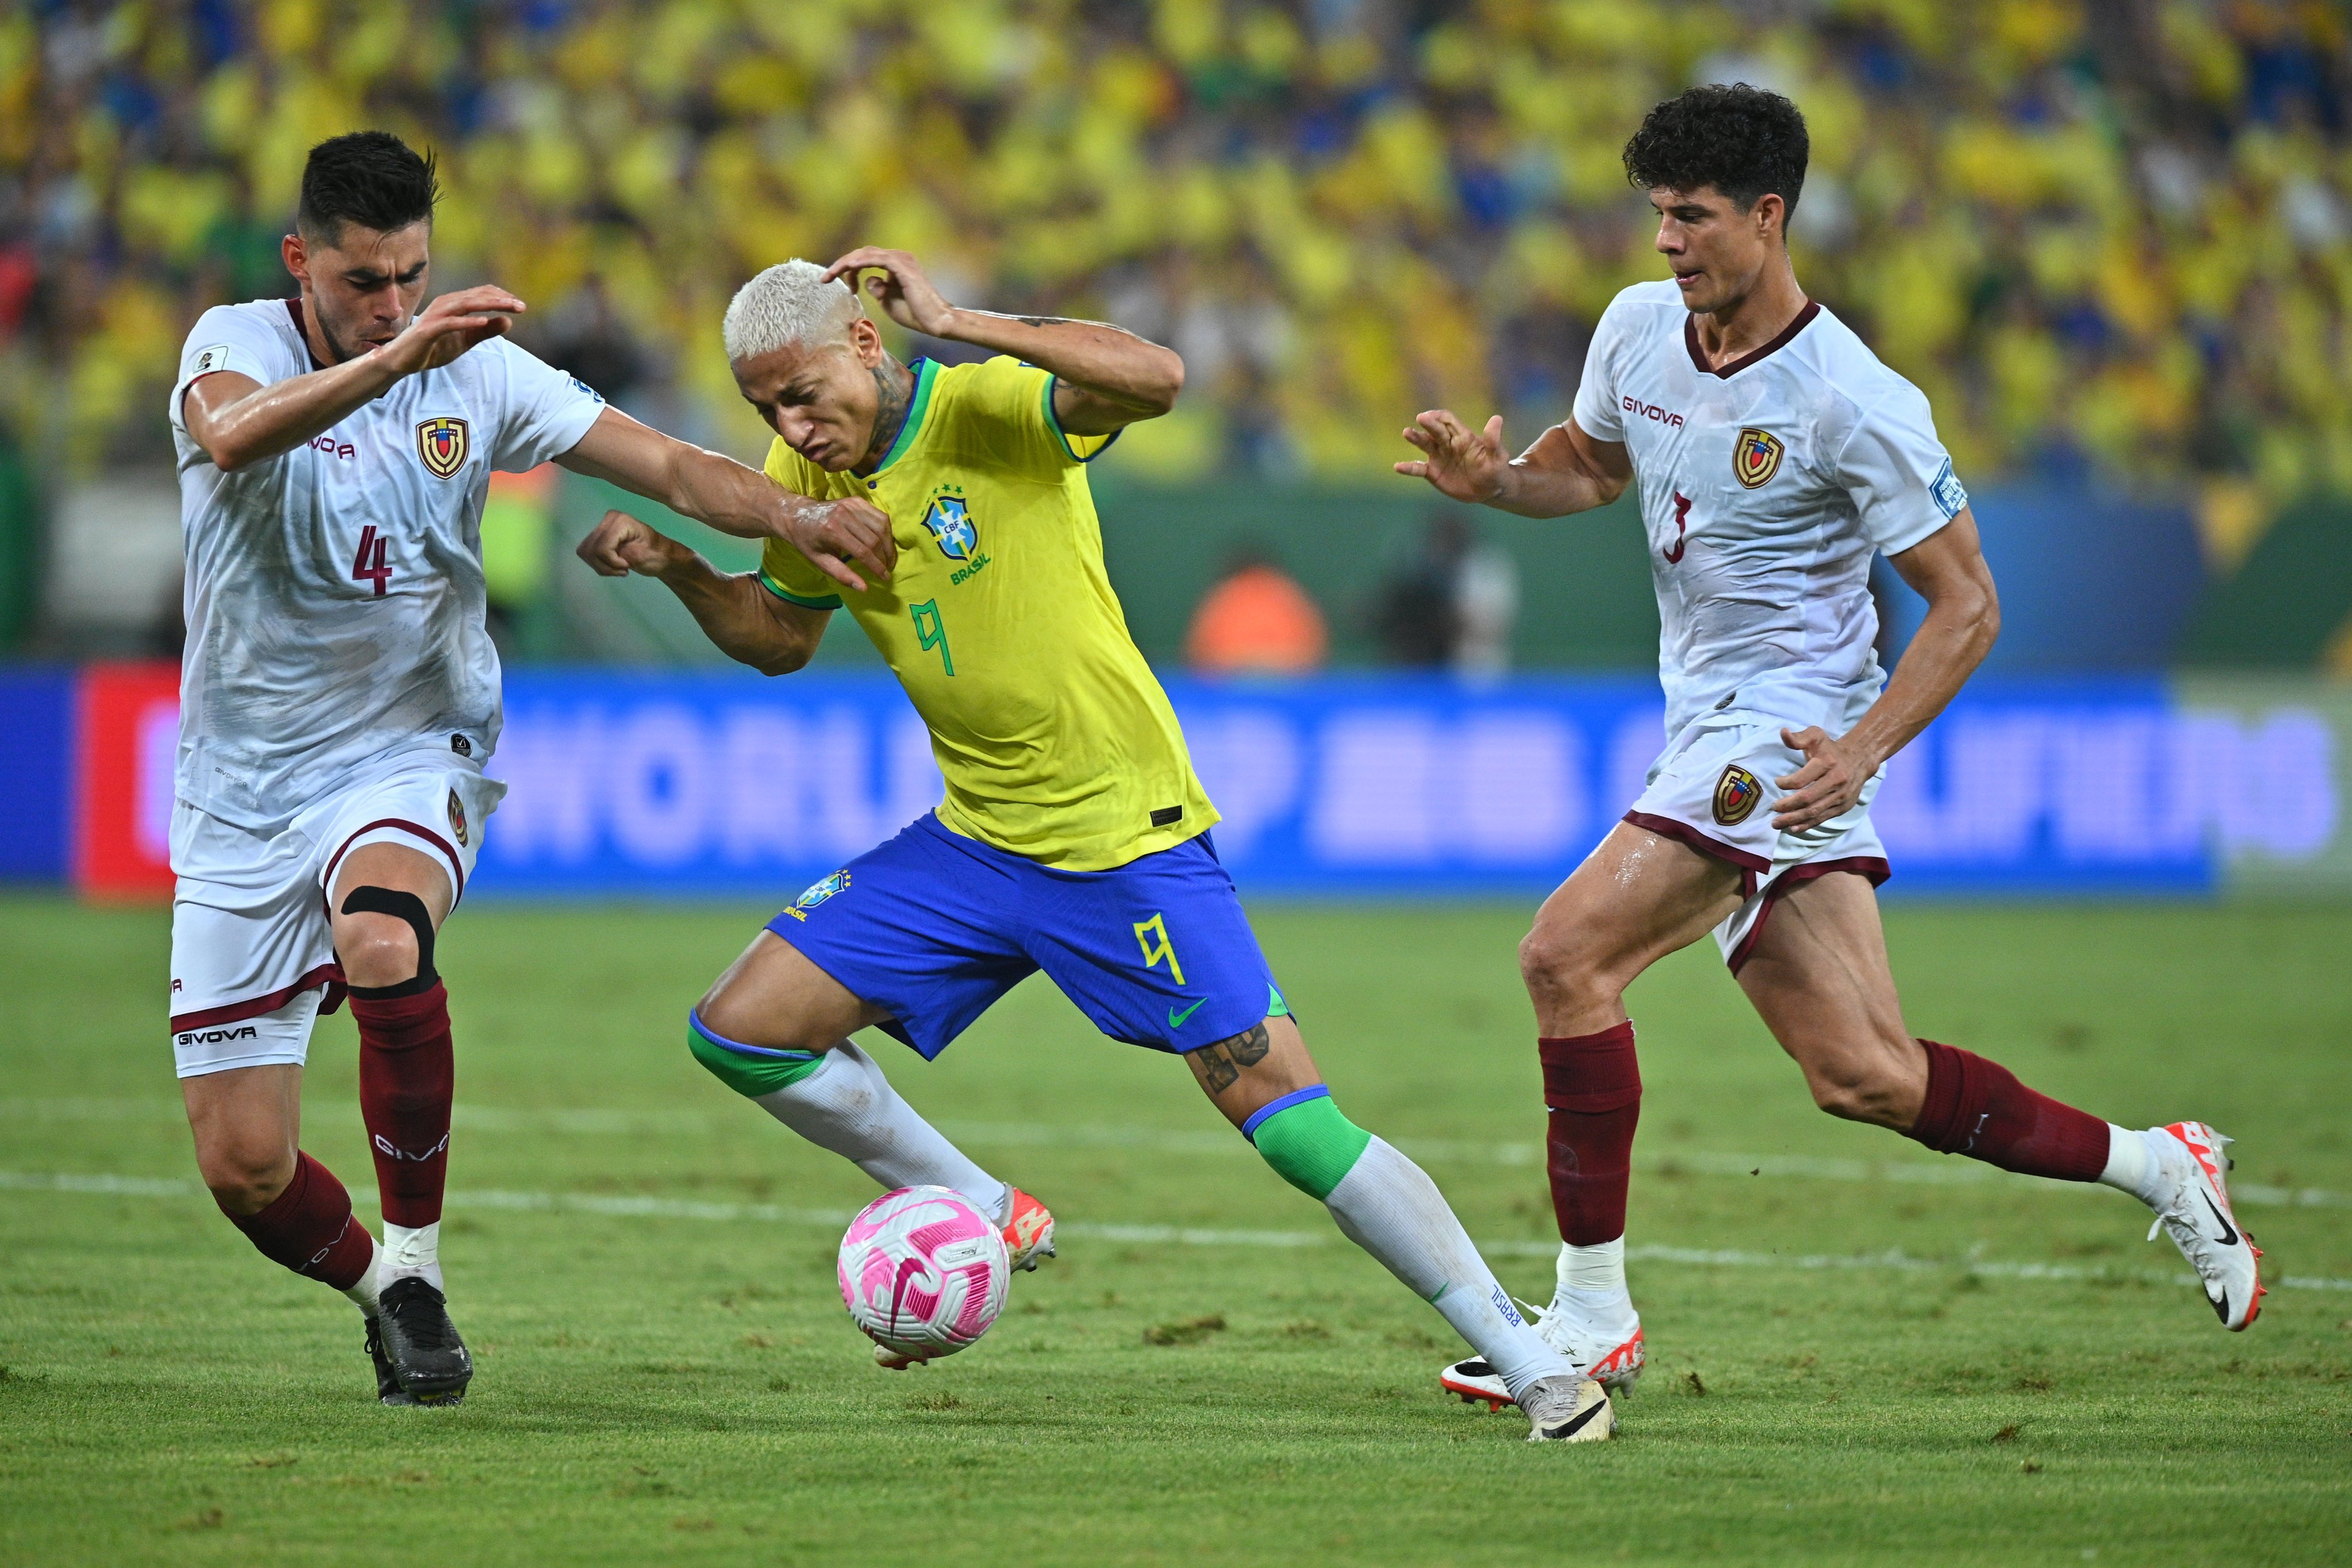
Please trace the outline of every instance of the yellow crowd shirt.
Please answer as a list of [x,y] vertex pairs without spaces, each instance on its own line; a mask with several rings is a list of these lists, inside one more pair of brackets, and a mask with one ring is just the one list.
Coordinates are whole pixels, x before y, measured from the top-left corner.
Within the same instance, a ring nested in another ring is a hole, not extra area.
[[862,496],[889,516],[898,553],[894,577],[860,593],[842,589],[782,540],[767,543],[760,580],[782,599],[814,609],[846,607],[882,654],[928,726],[946,791],[938,817],[952,831],[1049,865],[1076,871],[1108,870],[1192,838],[1219,819],[1195,776],[1172,706],[1129,635],[1105,570],[1099,526],[1083,467],[1111,438],[1064,434],[1053,408],[1055,379],[1048,371],[1003,356],[948,368],[919,360],[908,414],[897,439],[873,476],[825,472],[776,440],[764,470],[786,489],[821,500]]

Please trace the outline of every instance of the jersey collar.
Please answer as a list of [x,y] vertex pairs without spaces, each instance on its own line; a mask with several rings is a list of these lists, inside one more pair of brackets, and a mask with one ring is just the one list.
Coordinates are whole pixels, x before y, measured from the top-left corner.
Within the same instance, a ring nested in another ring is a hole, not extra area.
[[910,398],[908,408],[894,443],[874,473],[877,477],[910,449],[925,418],[938,365],[927,358],[919,358],[909,368],[916,375],[916,385]]
[[1813,320],[1822,308],[1817,301],[1809,300],[1783,330],[1767,344],[1720,367],[1709,366],[1696,330],[1696,313],[1685,314],[1685,344],[1694,366],[1699,372],[1727,379],[1769,356],[1789,343]]
[[306,357],[313,371],[328,368],[319,361],[308,339],[305,317],[300,296],[288,298],[285,301],[295,331],[303,347]]

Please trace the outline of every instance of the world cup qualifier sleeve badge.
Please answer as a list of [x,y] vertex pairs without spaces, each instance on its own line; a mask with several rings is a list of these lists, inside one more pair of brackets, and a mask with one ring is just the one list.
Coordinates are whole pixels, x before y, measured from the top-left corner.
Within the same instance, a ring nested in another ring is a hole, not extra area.
[[1713,794],[1712,813],[1717,824],[1733,827],[1745,821],[1752,812],[1762,796],[1762,786],[1757,776],[1743,767],[1734,764],[1725,767]]
[[469,433],[466,420],[451,417],[438,417],[423,421],[417,427],[417,448],[423,465],[436,477],[446,479],[455,475],[465,464],[469,454]]
[[1769,482],[1776,474],[1784,455],[1784,447],[1780,440],[1769,433],[1753,427],[1744,427],[1738,432],[1733,453],[1734,476],[1744,487],[1755,489]]

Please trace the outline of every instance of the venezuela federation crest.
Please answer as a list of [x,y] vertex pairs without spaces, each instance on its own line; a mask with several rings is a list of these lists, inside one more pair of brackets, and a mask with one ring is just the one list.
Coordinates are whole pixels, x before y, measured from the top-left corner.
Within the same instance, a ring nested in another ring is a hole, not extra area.
[[1727,826],[1736,825],[1745,821],[1753,811],[1763,793],[1760,780],[1751,771],[1737,764],[1726,766],[1713,794],[1712,813],[1717,823]]
[[467,421],[452,417],[436,417],[422,422],[417,427],[417,444],[420,459],[426,469],[436,477],[446,479],[456,474],[465,464],[469,454],[469,437]]
[[963,496],[950,489],[934,496],[921,521],[946,558],[961,562],[971,559],[977,544],[977,530]]
[[1769,432],[1746,426],[1739,431],[1734,446],[1733,462],[1735,476],[1743,486],[1753,489],[1769,482],[1777,472],[1784,454],[1783,444]]

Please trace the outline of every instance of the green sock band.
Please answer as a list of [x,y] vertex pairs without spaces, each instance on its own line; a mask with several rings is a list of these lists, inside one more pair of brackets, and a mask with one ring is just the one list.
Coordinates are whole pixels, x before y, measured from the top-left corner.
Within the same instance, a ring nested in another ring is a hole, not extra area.
[[1319,1201],[1327,1198],[1360,1158],[1371,1135],[1348,1120],[1337,1108],[1326,1087],[1319,1085],[1285,1096],[1255,1113],[1241,1129],[1265,1160],[1285,1180]]
[[696,1060],[727,1086],[748,1098],[760,1098],[806,1078],[822,1064],[822,1054],[744,1046],[714,1035],[689,1011],[688,1046]]

